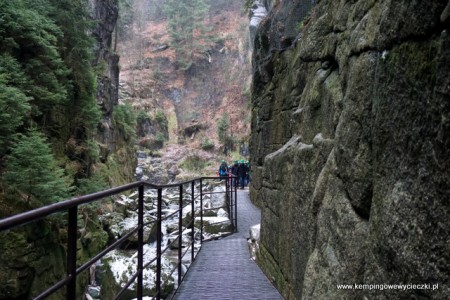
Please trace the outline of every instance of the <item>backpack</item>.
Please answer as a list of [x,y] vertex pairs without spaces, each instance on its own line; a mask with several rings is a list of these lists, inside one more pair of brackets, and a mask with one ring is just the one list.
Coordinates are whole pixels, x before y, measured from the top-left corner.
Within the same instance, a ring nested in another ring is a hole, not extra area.
[[220,175],[225,175],[227,173],[227,169],[225,165],[221,165],[220,170]]

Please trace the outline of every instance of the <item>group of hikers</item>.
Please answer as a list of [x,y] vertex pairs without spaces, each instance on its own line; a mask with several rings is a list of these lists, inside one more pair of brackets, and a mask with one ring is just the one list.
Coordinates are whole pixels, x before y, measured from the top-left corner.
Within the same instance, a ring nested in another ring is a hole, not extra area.
[[[220,177],[227,178],[229,177],[234,187],[239,187],[243,190],[250,182],[250,176],[251,170],[249,161],[240,160],[236,160],[229,165],[223,160],[222,160],[218,173]],[[231,179],[232,176],[235,176],[234,180]]]

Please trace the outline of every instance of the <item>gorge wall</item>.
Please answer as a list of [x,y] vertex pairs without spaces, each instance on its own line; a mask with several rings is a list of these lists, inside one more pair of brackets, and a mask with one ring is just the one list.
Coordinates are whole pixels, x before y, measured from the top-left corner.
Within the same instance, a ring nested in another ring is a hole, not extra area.
[[[131,181],[133,177],[135,162],[134,146],[119,129],[113,118],[113,112],[118,103],[119,56],[111,50],[112,35],[118,15],[118,0],[89,0],[91,17],[97,22],[91,33],[95,39],[92,65],[96,67],[97,89],[96,99],[102,114],[102,119],[95,137],[99,147],[98,161],[93,161],[90,157],[86,145],[86,134],[82,126],[77,126],[73,132],[68,129],[61,129],[62,134],[58,132],[59,139],[52,139],[54,149],[65,149],[58,155],[70,157],[68,165],[81,165],[72,169],[79,170],[83,169],[82,165],[88,165],[89,175],[93,173],[99,173],[108,180],[108,184],[112,186]],[[40,221],[31,225],[0,233],[0,299],[29,299],[39,294],[63,277],[65,273],[67,232],[65,228],[66,225],[61,215],[45,221]],[[90,257],[100,252],[107,243],[108,238],[107,233],[103,231],[98,219],[86,215],[94,213],[85,206],[83,212],[86,222],[83,221],[84,233],[78,243],[78,260],[84,262]],[[23,210],[20,199],[0,199],[0,212],[2,216],[20,212],[16,205]],[[88,282],[88,273],[84,272],[79,277],[77,289],[77,293],[81,299]],[[50,299],[63,299],[65,291],[62,289],[48,298]],[[75,122],[71,119],[75,113],[68,113],[62,116],[70,124]],[[83,158],[87,161],[80,163]],[[77,160],[73,157],[82,158]]]
[[131,136],[125,132],[114,118],[114,110],[119,104],[119,55],[112,49],[113,35],[118,17],[119,13],[119,4],[118,0],[111,0],[105,1],[91,0],[91,3],[93,19],[98,21],[92,33],[96,40],[94,48],[94,60],[93,64],[98,68],[99,72],[97,75],[97,103],[101,109],[102,113],[102,118],[97,130],[96,140],[99,147],[99,161],[96,168],[103,174],[107,174],[109,178],[109,185],[114,186],[134,181],[134,170],[137,164],[135,154],[134,143]]
[[[277,1],[269,14],[261,23],[255,36],[251,150],[253,167],[251,197],[262,209],[260,265],[287,299],[420,299],[424,298],[445,299],[450,295],[449,281],[450,257],[450,151],[450,2],[446,0],[435,1],[385,0],[317,1],[303,20],[294,11],[315,1]],[[426,284],[439,284],[438,290],[338,290],[337,284]]]

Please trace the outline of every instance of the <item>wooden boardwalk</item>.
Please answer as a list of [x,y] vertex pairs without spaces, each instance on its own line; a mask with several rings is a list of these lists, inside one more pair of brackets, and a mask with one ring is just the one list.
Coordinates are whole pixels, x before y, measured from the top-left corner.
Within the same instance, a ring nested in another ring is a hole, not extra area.
[[238,190],[238,216],[237,220],[238,226],[238,232],[225,238],[213,241],[205,242],[195,261],[192,265],[174,298],[178,300],[209,299],[217,300],[252,299],[256,300],[260,299],[275,300],[283,298],[267,278],[257,265],[250,257],[247,240],[249,236],[249,227],[260,223],[260,210],[249,201],[248,190]]

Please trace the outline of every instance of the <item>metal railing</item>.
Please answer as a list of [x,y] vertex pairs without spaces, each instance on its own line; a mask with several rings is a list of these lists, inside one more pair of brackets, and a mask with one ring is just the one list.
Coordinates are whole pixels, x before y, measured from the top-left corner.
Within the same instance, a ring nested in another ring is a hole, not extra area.
[[[89,268],[111,251],[117,248],[129,238],[136,233],[138,237],[137,266],[136,271],[115,297],[115,299],[120,299],[121,295],[137,280],[136,297],[141,300],[143,296],[143,271],[152,264],[156,263],[156,279],[155,283],[156,293],[152,299],[161,299],[161,292],[164,287],[161,276],[161,259],[163,255],[174,243],[178,242],[177,264],[171,271],[169,277],[177,270],[178,288],[184,277],[182,270],[182,258],[191,250],[191,264],[195,258],[194,244],[195,240],[194,234],[195,213],[196,209],[194,206],[195,200],[199,198],[200,204],[199,210],[200,218],[200,245],[203,241],[203,213],[204,209],[203,202],[205,195],[216,193],[212,191],[208,193],[203,191],[204,182],[208,180],[220,180],[220,177],[201,177],[175,184],[157,185],[142,181],[129,184],[99,192],[70,199],[5,218],[0,220],[0,232],[6,231],[22,225],[38,221],[59,212],[67,212],[67,261],[66,276],[32,299],[44,299],[66,286],[66,300],[77,300],[76,289],[78,275]],[[77,219],[79,206],[103,200],[108,197],[117,195],[134,190],[138,190],[138,219],[136,227],[120,238],[83,264],[78,267],[77,254],[77,236],[78,230]],[[226,206],[234,233],[237,229],[237,191],[228,179],[222,180],[225,187]],[[144,265],[144,227],[156,222],[157,229],[156,238],[156,256]],[[165,189],[179,187],[179,209],[168,216],[163,217],[162,210],[163,199],[161,192]],[[155,221],[144,223],[144,191],[150,189],[157,190],[157,212]],[[162,240],[162,221],[178,214],[178,236],[163,249]],[[191,228],[191,241],[184,252],[182,245],[183,241],[182,236],[183,230]],[[190,205],[191,217],[190,223],[183,227],[183,211]],[[185,204],[184,194],[190,189],[190,203]],[[195,184],[199,184],[199,190],[195,190]],[[184,190],[187,185],[188,189]]]

